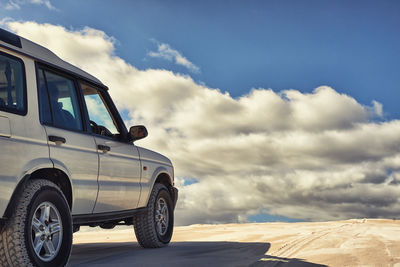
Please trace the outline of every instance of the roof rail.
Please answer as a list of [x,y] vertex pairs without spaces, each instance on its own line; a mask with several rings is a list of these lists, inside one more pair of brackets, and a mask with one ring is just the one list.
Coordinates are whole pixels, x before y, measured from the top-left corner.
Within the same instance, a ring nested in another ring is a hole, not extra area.
[[42,63],[54,68],[71,73],[83,79],[93,83],[96,85],[106,89],[107,88],[100,80],[75,66],[68,63],[61,59],[51,51],[49,49],[17,35],[1,28],[0,29],[0,49],[4,48],[9,50],[29,57],[40,63]]
[[4,42],[20,48],[22,48],[21,41],[19,36],[10,32],[0,28],[0,40]]

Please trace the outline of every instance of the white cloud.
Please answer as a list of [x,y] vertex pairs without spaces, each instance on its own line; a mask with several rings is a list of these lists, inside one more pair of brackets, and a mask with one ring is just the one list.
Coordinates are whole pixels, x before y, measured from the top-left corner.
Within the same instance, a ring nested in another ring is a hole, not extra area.
[[157,52],[152,51],[148,53],[148,56],[153,57],[166,59],[166,60],[175,62],[177,64],[185,67],[191,71],[195,73],[199,73],[200,72],[200,68],[199,67],[195,65],[186,58],[178,51],[174,49],[171,48],[170,45],[163,43],[159,44],[158,43],[158,47]]
[[375,113],[377,116],[382,117],[383,117],[383,105],[380,103],[374,100],[373,102],[372,100],[373,108],[372,114],[373,113]]
[[8,0],[8,1],[5,6],[6,9],[9,10],[17,10],[21,9],[21,6],[29,4],[40,5],[46,6],[48,9],[52,10],[56,10],[56,9],[51,3],[49,0]]
[[[176,213],[178,224],[245,221],[247,216],[261,211],[293,218],[309,220],[324,220],[363,217],[398,217],[400,213],[400,121],[375,122],[383,113],[382,105],[374,101],[371,106],[363,106],[350,96],[339,93],[327,86],[317,88],[311,93],[304,93],[294,90],[275,92],[269,89],[254,89],[246,95],[236,99],[226,93],[195,83],[190,77],[163,70],[139,70],[114,54],[113,40],[103,32],[89,28],[78,31],[69,31],[62,27],[46,24],[7,22],[12,30],[49,48],[65,59],[98,77],[110,87],[110,92],[118,107],[129,112],[129,125],[145,123],[149,129],[149,137],[137,143],[163,153],[171,158],[174,163],[180,195]],[[185,179],[198,182],[184,186]]]
[[3,27],[7,27],[7,24],[6,26],[7,22],[9,22],[13,20],[9,17],[6,17],[0,20],[0,26]]
[[10,10],[18,10],[20,9],[20,5],[13,1],[8,1],[10,2],[6,3],[5,9]]

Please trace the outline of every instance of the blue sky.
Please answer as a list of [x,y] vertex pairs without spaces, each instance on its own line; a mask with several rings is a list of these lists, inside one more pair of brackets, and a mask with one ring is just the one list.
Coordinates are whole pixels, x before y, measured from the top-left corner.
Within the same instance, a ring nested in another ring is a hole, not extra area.
[[328,220],[371,217],[392,218],[400,214],[400,112],[398,108],[400,56],[400,1],[394,1],[188,1],[104,1],[0,0],[0,20],[12,30],[49,48],[61,57],[94,75],[105,83],[128,125],[145,124],[151,134],[139,144],[167,155],[174,162],[177,185],[180,189],[180,199],[177,206],[177,220],[179,224],[285,220],[289,221]]
[[[386,118],[400,118],[400,111],[397,107],[398,89],[400,82],[400,36],[398,32],[400,25],[400,1],[328,1],[324,0],[288,1],[163,1],[90,1],[51,1],[56,10],[49,9],[42,5],[25,4],[18,10],[8,10],[1,8],[0,17],[10,17],[16,20],[32,20],[42,23],[58,24],[71,29],[80,29],[86,26],[101,30],[117,39],[116,54],[140,69],[153,68],[163,68],[190,75],[196,81],[205,83],[209,87],[227,91],[234,97],[248,93],[251,88],[271,88],[276,91],[293,88],[307,93],[321,85],[329,85],[339,92],[348,94],[363,104],[369,105],[373,99],[383,104]],[[191,72],[181,66],[159,58],[151,58],[146,54],[157,49],[157,43],[167,43],[200,68],[200,73]]]

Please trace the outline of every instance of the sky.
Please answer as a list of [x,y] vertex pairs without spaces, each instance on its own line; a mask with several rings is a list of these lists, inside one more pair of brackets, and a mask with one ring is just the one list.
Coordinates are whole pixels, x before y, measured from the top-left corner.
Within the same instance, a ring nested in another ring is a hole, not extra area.
[[400,213],[400,155],[398,151],[400,144],[400,111],[397,107],[400,62],[399,1],[174,1],[120,1],[104,2],[92,1],[0,0],[0,14],[1,26],[49,48],[62,58],[93,74],[110,87],[111,94],[128,125],[143,123],[149,128],[149,137],[137,143],[167,155],[174,162],[180,195],[176,213],[177,224],[260,221],[264,220],[311,221],[367,217],[398,217]]
[[[397,1],[374,1],[362,0],[340,1],[315,0],[240,1],[125,1],[99,2],[94,0],[80,1],[72,1],[18,0],[14,1],[0,0],[3,6],[14,2],[19,8],[10,9],[1,8],[0,17],[10,17],[16,20],[27,20],[64,26],[68,29],[81,29],[86,26],[101,30],[117,40],[115,53],[140,69],[153,68],[163,68],[182,73],[188,73],[195,80],[213,88],[228,92],[235,97],[243,95],[252,88],[295,89],[308,92],[321,85],[328,85],[340,92],[346,93],[354,97],[363,104],[369,104],[373,99],[383,103],[389,118],[400,118],[400,111],[397,107],[397,99],[392,95],[397,91],[400,80],[398,73],[400,61],[400,37],[398,33],[400,5]],[[198,72],[191,72],[183,66],[161,58],[149,57],[148,53],[157,49],[157,45],[164,43],[179,51],[199,68]],[[46,8],[46,3],[50,3],[51,8]],[[39,4],[28,4],[33,1]]]

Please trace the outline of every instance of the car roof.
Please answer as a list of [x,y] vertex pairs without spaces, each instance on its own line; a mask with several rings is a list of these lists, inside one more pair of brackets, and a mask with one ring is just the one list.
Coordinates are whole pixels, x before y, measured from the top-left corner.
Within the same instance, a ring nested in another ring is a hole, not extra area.
[[29,40],[0,28],[0,46],[4,47],[8,49],[30,57],[37,61],[48,65],[65,71],[75,75],[83,79],[93,83],[103,88],[107,88],[100,80],[86,72],[75,66],[65,61],[60,58],[50,50],[40,45]]

